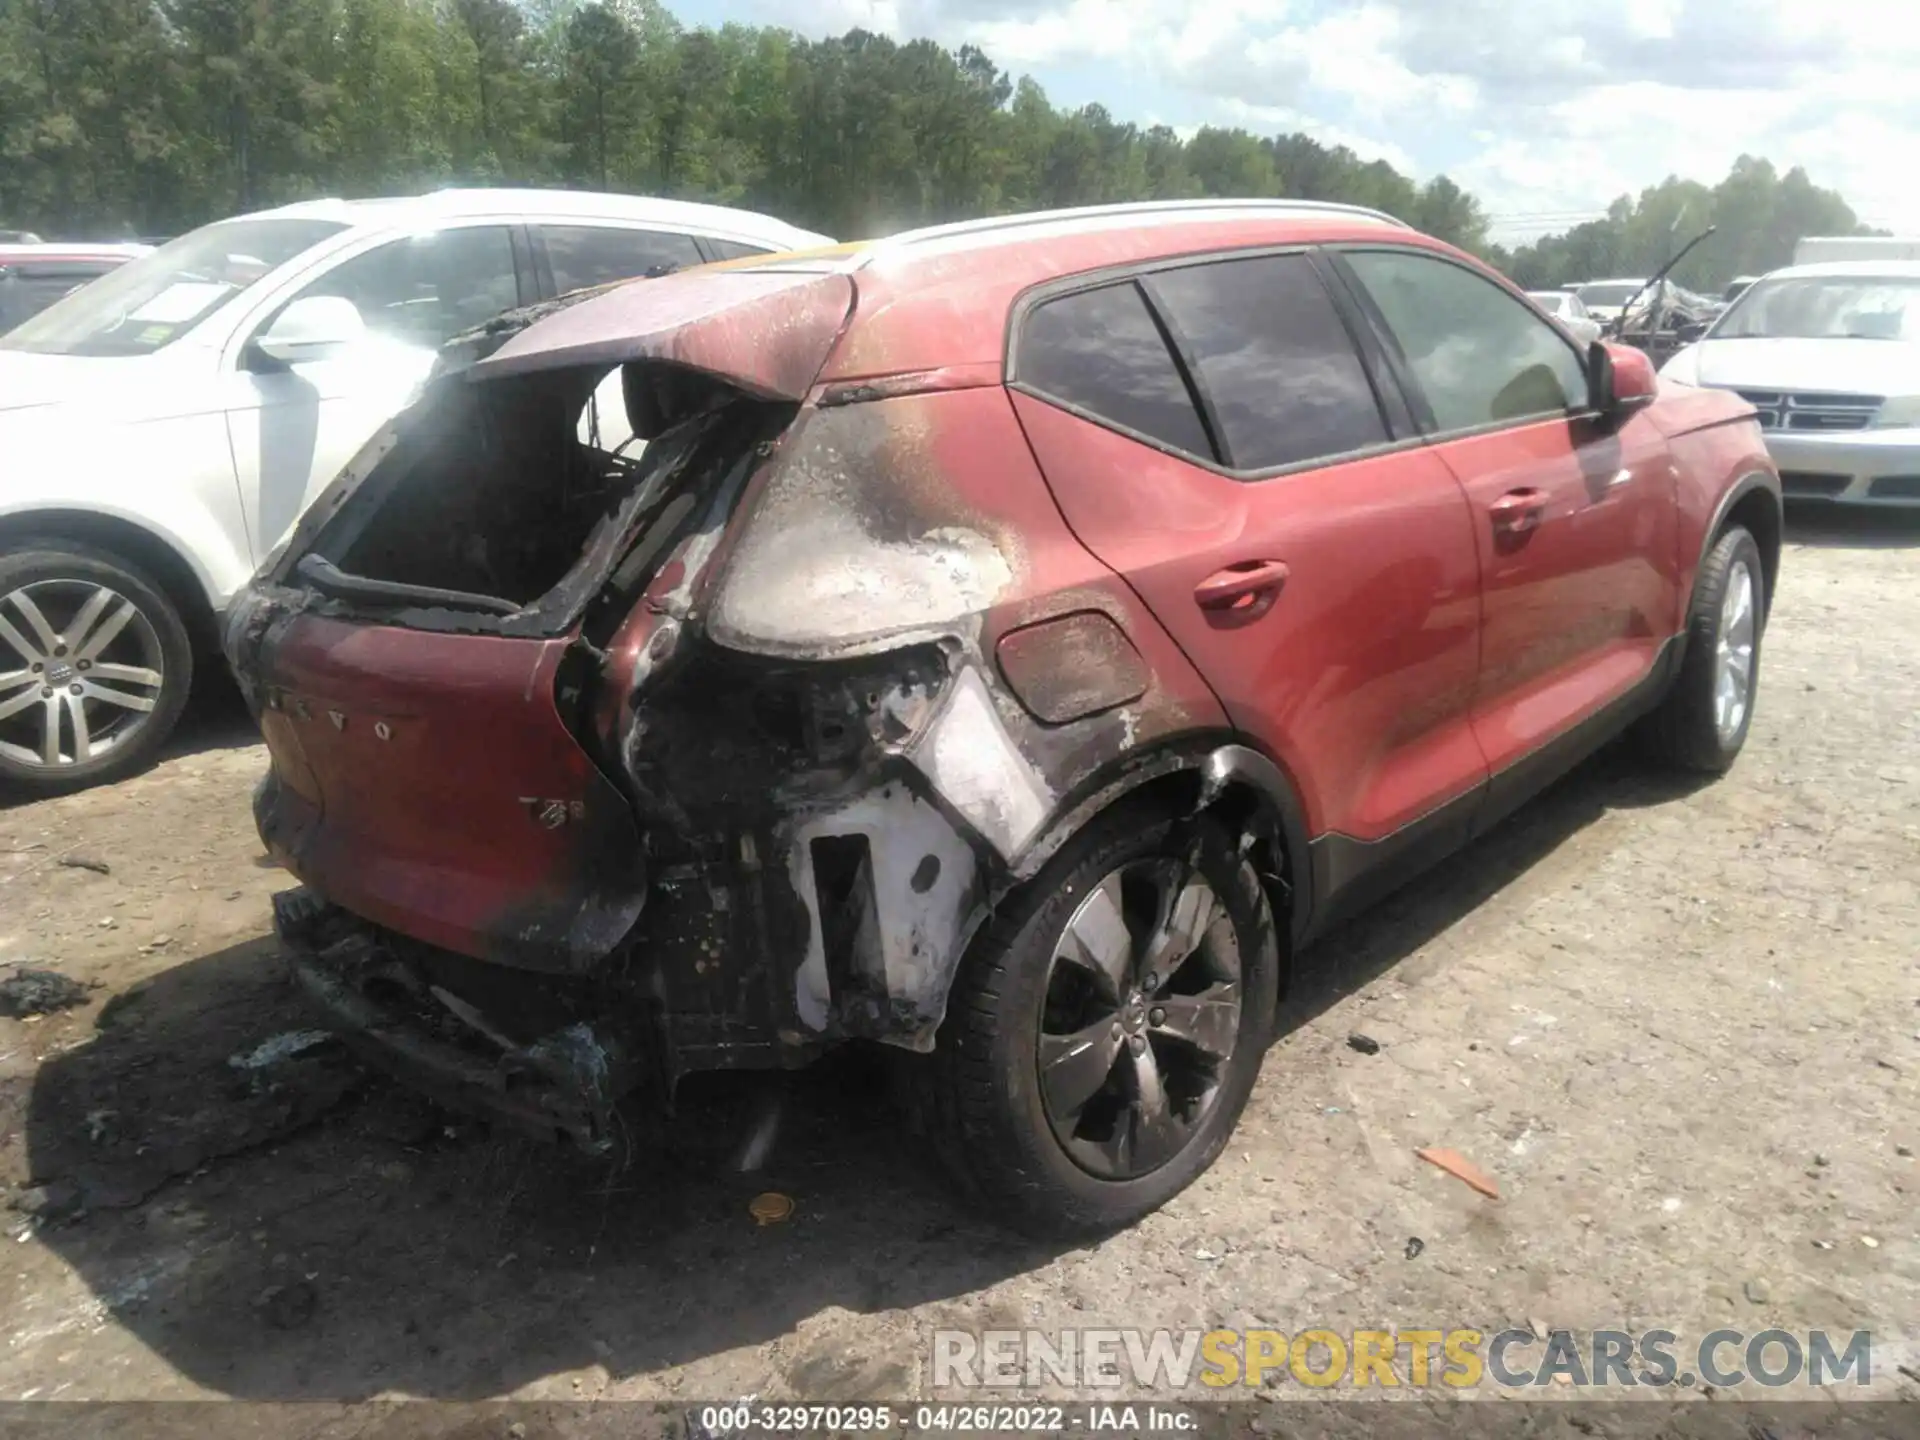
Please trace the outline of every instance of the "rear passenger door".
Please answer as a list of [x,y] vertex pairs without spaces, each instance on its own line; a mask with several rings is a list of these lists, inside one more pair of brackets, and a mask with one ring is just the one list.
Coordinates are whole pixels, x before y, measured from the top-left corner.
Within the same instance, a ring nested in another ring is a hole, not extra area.
[[1384,248],[1346,251],[1340,257],[1363,297],[1439,455],[1461,481],[1473,507],[1483,598],[1482,660],[1474,711],[1475,729],[1495,777],[1506,771],[1520,792],[1531,788],[1531,759],[1553,769],[1552,742],[1647,679],[1678,621],[1675,481],[1664,439],[1643,410],[1617,425],[1592,413],[1583,356],[1560,331],[1494,281],[1453,260],[1429,253]]
[[[1291,773],[1315,837],[1323,895],[1386,854],[1390,836],[1483,784],[1487,771],[1468,724],[1478,656],[1478,557],[1465,496],[1449,469],[1416,438],[1408,411],[1380,392],[1313,256],[1297,252],[1216,258],[1042,293],[1016,313],[1011,382],[1016,407],[1052,490],[1079,539],[1133,586],[1211,684],[1233,721]],[[1447,813],[1464,831],[1468,805]]]

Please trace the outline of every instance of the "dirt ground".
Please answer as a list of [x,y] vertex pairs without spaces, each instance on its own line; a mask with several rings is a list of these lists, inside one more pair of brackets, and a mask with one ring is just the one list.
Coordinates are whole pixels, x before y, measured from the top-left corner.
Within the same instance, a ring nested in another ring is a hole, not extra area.
[[[1874,1394],[1920,1394],[1920,1261],[1920,529],[1873,521],[1795,529],[1766,649],[1757,723],[1732,776],[1699,789],[1647,774],[1623,751],[1603,754],[1502,828],[1314,951],[1252,1103],[1222,1163],[1168,1208],[1104,1244],[1063,1250],[1010,1239],[957,1208],[854,1064],[789,1081],[780,1140],[761,1175],[735,1175],[725,1159],[758,1096],[718,1091],[695,1105],[680,1148],[618,1175],[427,1109],[324,1045],[250,1071],[229,1060],[309,1021],[277,966],[267,898],[287,880],[262,862],[247,803],[263,759],[232,696],[212,684],[171,759],[123,786],[0,811],[0,963],[33,962],[95,987],[81,1008],[0,1025],[0,1322],[0,1399],[486,1397],[897,1399],[927,1394],[931,1332],[940,1329],[1160,1326],[1666,1328],[1692,1338],[1718,1327],[1875,1332]],[[1420,1145],[1452,1146],[1499,1180],[1496,1204],[1415,1159]],[[756,1227],[746,1205],[766,1188],[795,1198],[789,1223]]]

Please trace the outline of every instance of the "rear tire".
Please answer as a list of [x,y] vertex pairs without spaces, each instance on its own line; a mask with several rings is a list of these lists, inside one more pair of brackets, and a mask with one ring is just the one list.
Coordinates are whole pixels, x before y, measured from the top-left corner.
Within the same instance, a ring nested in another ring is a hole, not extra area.
[[[1247,1101],[1272,1034],[1279,966],[1273,916],[1257,876],[1216,821],[1177,821],[1143,807],[1123,807],[1083,830],[977,937],[957,975],[934,1054],[916,1066],[918,1115],[945,1167],[990,1218],[1030,1234],[1059,1237],[1098,1234],[1126,1225],[1166,1203],[1208,1168],[1224,1147]],[[1126,938],[1102,947],[1085,937],[1117,935],[1110,922],[1125,913]],[[1070,1101],[1102,1072],[1102,1086],[1075,1109]],[[1088,963],[1096,948],[1114,957],[1112,965]]]
[[33,796],[53,795],[117,780],[149,764],[178,722],[191,688],[194,655],[179,609],[139,567],[107,551],[60,538],[30,538],[0,557],[0,788]]
[[1707,774],[1722,774],[1734,764],[1749,731],[1758,690],[1760,653],[1767,611],[1766,578],[1758,546],[1747,529],[1733,525],[1712,546],[1696,580],[1688,624],[1686,647],[1681,668],[1659,708],[1647,717],[1641,733],[1653,758],[1671,766]]

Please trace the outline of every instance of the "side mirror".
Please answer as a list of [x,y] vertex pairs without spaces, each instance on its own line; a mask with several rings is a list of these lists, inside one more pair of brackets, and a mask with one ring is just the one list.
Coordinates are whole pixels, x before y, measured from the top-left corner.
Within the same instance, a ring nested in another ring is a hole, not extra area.
[[359,341],[365,334],[365,324],[355,304],[338,296],[309,296],[294,301],[254,340],[252,348],[280,366],[289,366],[330,357]]
[[1617,419],[1651,403],[1658,395],[1659,383],[1652,361],[1643,351],[1629,346],[1596,341],[1588,349],[1588,372],[1591,405],[1599,414]]

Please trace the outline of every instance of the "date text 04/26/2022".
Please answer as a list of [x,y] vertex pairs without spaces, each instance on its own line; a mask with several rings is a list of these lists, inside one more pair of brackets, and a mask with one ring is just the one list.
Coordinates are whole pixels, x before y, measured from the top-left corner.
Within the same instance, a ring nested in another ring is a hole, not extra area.
[[1149,1432],[1184,1433],[1198,1428],[1198,1419],[1178,1404],[1047,1404],[931,1403],[911,1406],[774,1404],[737,1403],[703,1407],[698,1415],[699,1427],[707,1436],[885,1433],[895,1430],[925,1432],[1030,1435],[1074,1432],[1139,1434]]

